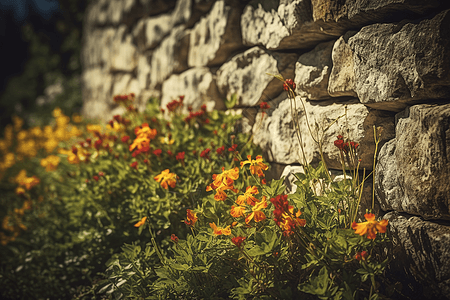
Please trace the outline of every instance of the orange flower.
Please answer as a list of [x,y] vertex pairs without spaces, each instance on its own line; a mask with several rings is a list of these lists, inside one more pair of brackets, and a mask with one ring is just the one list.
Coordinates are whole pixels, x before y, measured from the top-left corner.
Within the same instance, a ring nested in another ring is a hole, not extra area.
[[177,178],[176,174],[172,173],[171,174],[169,169],[167,169],[163,171],[158,175],[154,177],[154,180],[161,183],[161,185],[164,189],[168,189],[168,186],[172,187],[173,189],[176,185],[176,178]]
[[147,217],[143,217],[143,218],[133,226],[138,227],[139,227],[145,224]]
[[190,226],[194,226],[198,219],[197,214],[192,211],[193,210],[187,209],[187,216],[185,222],[186,225]]
[[386,232],[386,227],[388,224],[388,220],[384,220],[378,221],[375,220],[375,215],[371,213],[369,213],[364,215],[367,221],[367,222],[358,223],[354,222],[352,224],[352,229],[354,229],[356,234],[358,234],[362,236],[366,234],[367,234],[367,238],[371,239],[375,239],[376,237],[377,232],[384,233]]
[[251,155],[248,155],[247,158],[249,160],[245,161],[242,161],[240,164],[242,169],[243,165],[250,164],[250,171],[252,174],[256,174],[260,177],[264,177],[264,175],[263,171],[267,170],[268,168],[268,166],[263,163],[263,159],[261,155],[256,156],[256,160],[252,160],[251,157]]
[[266,219],[265,213],[261,211],[263,208],[267,208],[267,203],[265,197],[263,197],[262,201],[256,203],[254,207],[252,209],[252,213],[247,216],[245,220],[246,224],[248,224],[253,218],[255,222],[259,222],[264,220],[265,219]]
[[150,141],[150,140],[154,139],[157,134],[157,130],[156,129],[152,129],[149,127],[148,123],[143,123],[142,125],[135,128],[136,139],[133,142],[129,147],[130,152],[134,150],[135,148],[140,149],[144,147],[149,147]]
[[224,228],[220,227],[217,227],[215,223],[213,222],[214,223],[209,223],[210,227],[212,228],[215,235],[230,235],[231,233],[230,225]]
[[245,206],[235,206],[233,205],[231,209],[230,214],[231,215],[236,218],[243,216],[246,209]]
[[206,191],[211,191],[212,189],[216,189],[222,185],[231,186],[233,185],[234,181],[238,179],[239,177],[239,168],[237,167],[234,168],[226,171],[224,167],[222,167],[222,173],[220,174],[213,174],[213,183],[212,183],[207,187]]
[[258,200],[253,196],[251,195],[258,194],[259,192],[256,186],[250,186],[246,188],[246,192],[242,195],[238,196],[236,203],[240,205],[244,205],[246,201],[248,205],[254,206]]

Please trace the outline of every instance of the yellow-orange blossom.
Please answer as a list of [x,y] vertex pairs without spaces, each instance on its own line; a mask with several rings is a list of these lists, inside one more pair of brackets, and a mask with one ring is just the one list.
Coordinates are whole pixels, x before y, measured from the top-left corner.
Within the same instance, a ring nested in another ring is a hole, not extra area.
[[376,237],[377,232],[384,233],[386,232],[386,227],[388,224],[388,220],[384,220],[378,221],[375,220],[375,215],[371,213],[369,213],[364,215],[367,221],[367,222],[358,223],[354,222],[352,223],[352,227],[355,231],[355,233],[360,235],[362,236],[366,234],[367,234],[367,238],[371,239],[375,239]]

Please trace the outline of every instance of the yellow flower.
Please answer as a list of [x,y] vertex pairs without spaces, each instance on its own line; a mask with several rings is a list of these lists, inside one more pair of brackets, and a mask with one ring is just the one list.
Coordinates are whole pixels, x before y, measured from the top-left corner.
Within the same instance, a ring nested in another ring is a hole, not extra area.
[[245,220],[246,224],[248,224],[253,218],[255,222],[259,222],[265,219],[267,219],[266,218],[265,214],[261,211],[262,209],[267,208],[267,203],[265,197],[264,197],[262,201],[256,203],[254,207],[252,207],[252,213],[247,216]]
[[214,235],[230,235],[231,233],[230,225],[224,228],[220,227],[217,227],[215,223],[213,222],[214,223],[209,223],[210,226],[213,230]]
[[27,178],[26,174],[27,174],[26,170],[24,169],[22,169],[14,179],[14,181],[18,184]]
[[41,137],[43,134],[43,132],[40,127],[34,127],[30,129],[31,136],[32,135],[36,137]]
[[42,167],[45,167],[47,172],[56,170],[56,168],[58,165],[60,161],[60,157],[59,157],[55,155],[50,155],[43,159],[42,159],[40,163]]
[[70,122],[70,118],[64,115],[62,115],[58,117],[57,116],[56,121],[57,127],[63,128]]
[[23,119],[22,119],[19,117],[14,115],[12,118],[13,123],[14,125],[14,129],[16,132],[20,130],[22,128],[23,124]]
[[158,175],[154,177],[154,180],[158,182],[160,182],[161,186],[165,189],[168,189],[168,186],[172,187],[173,189],[176,185],[176,178],[177,178],[176,174],[172,173],[171,174],[169,169],[167,169],[163,171]]
[[15,161],[15,157],[14,153],[7,153],[4,158],[4,162],[5,168],[6,169],[12,166],[13,164],[14,166]]
[[22,187],[17,187],[15,191],[16,195],[23,195],[25,193],[25,189]]
[[58,146],[59,142],[57,139],[51,137],[45,141],[44,144],[44,148],[48,154],[49,153],[50,153]]
[[239,175],[239,168],[237,167],[227,170],[226,171],[224,167],[222,167],[222,173],[220,174],[213,174],[212,179],[213,177],[213,183],[207,186],[207,187],[206,191],[210,191],[214,189],[215,190],[223,186],[228,186],[233,187],[233,185],[234,181],[238,179]]
[[76,123],[80,123],[82,122],[82,118],[81,116],[77,114],[73,114],[72,117],[73,122]]
[[186,220],[184,221],[186,225],[190,226],[194,226],[198,219],[197,214],[192,211],[193,210],[187,209],[187,213]]
[[245,213],[246,207],[244,206],[235,206],[233,205],[230,211],[230,215],[231,215],[236,218],[243,216],[244,216],[244,211]]
[[53,110],[52,114],[54,118],[57,118],[61,116],[62,114],[62,112],[60,108],[58,107],[57,107]]
[[28,140],[21,141],[19,142],[17,147],[16,149],[17,153],[27,157],[35,157],[37,154],[37,149],[35,141],[31,139],[26,139]]
[[160,143],[163,144],[165,144],[170,145],[174,143],[174,139],[169,139],[169,137],[161,137],[160,139]]
[[247,202],[248,205],[250,205],[254,206],[257,201],[258,203],[258,200],[252,195],[258,194],[259,192],[256,186],[249,186],[246,188],[246,192],[242,195],[238,196],[236,203],[240,205],[244,205]]
[[23,130],[22,130],[18,132],[17,135],[17,140],[22,141],[20,140],[24,140],[26,139],[28,135],[27,131]]
[[375,220],[375,215],[371,213],[364,215],[367,221],[367,222],[358,223],[354,222],[352,224],[352,229],[354,229],[356,234],[358,234],[362,236],[366,234],[367,234],[367,238],[371,239],[375,239],[376,237],[377,232],[384,233],[386,232],[386,228],[388,224],[388,220],[384,220],[378,221]]
[[147,217],[143,217],[140,221],[135,224],[134,227],[139,227],[145,224],[145,223],[147,219]]
[[102,127],[100,125],[96,124],[90,124],[86,125],[87,132],[88,131],[94,133],[94,132],[98,132],[100,133],[102,129]]
[[247,158],[249,160],[245,161],[242,161],[240,164],[242,169],[243,165],[250,164],[250,170],[252,174],[256,174],[260,177],[264,177],[264,175],[263,171],[267,170],[268,168],[268,166],[263,163],[263,159],[261,155],[256,156],[256,160],[252,160],[250,155],[248,155]]

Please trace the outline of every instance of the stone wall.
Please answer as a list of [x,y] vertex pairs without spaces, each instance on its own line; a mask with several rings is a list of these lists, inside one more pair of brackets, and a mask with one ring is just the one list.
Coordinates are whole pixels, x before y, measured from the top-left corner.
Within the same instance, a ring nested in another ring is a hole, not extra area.
[[[450,198],[448,181],[450,177],[450,14],[447,0],[262,0],[258,1],[214,0],[94,0],[86,13],[82,50],[84,114],[89,117],[107,118],[121,111],[112,101],[113,95],[134,92],[141,107],[150,96],[160,97],[163,107],[174,98],[184,94],[186,103],[197,109],[204,103],[210,108],[225,109],[224,101],[236,93],[237,101],[234,111],[244,116],[242,129],[254,134],[254,142],[262,147],[266,159],[272,163],[274,178],[298,170],[303,159],[300,154],[289,101],[280,82],[265,73],[278,74],[294,79],[299,96],[296,100],[300,130],[307,133],[306,115],[316,134],[341,115],[347,114],[324,133],[324,156],[331,169],[340,169],[338,149],[332,143],[340,133],[360,143],[361,168],[372,171],[374,150],[373,125],[382,133],[375,178],[375,192],[378,202],[378,211],[390,221],[389,233],[393,242],[392,253],[396,274],[418,282],[409,287],[411,298],[450,298]],[[302,134],[306,161],[315,164],[320,158],[315,142],[306,134]],[[264,116],[258,107],[263,100],[272,107]]]

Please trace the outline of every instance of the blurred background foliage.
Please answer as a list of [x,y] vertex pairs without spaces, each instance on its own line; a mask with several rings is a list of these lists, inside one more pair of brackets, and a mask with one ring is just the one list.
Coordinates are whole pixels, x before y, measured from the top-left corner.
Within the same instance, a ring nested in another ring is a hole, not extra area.
[[69,115],[80,110],[82,103],[80,81],[81,68],[80,57],[82,25],[84,12],[90,0],[16,0],[14,1],[0,1],[0,37],[3,41],[0,50],[1,63],[0,74],[0,130],[2,135],[5,126],[10,123],[13,115],[19,116],[25,120],[25,127],[46,125],[52,118],[51,113],[55,107],[60,107],[65,114]]

